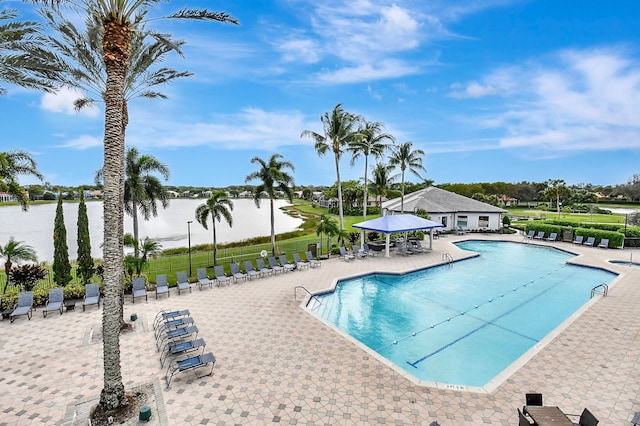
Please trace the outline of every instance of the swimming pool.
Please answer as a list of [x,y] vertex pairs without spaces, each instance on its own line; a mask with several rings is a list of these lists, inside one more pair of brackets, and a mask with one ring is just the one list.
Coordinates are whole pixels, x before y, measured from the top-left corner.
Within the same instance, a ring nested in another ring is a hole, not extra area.
[[599,269],[578,266],[565,263],[575,255],[554,248],[506,242],[484,241],[467,241],[458,244],[460,248],[479,253],[476,257],[449,265],[429,268],[402,275],[376,273],[338,282],[334,292],[318,296],[321,302],[313,310],[318,315],[390,361],[420,381],[460,388],[482,388],[533,347],[586,303],[594,286],[612,281],[616,274]]

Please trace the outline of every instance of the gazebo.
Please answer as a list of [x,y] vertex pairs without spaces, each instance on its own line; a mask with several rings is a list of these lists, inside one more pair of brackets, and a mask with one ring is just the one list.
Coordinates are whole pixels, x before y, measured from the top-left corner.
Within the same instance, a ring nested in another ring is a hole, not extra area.
[[445,228],[442,224],[410,214],[397,214],[393,215],[389,215],[352,225],[355,228],[386,233],[385,257],[389,257],[390,234],[397,232],[405,232],[417,230],[429,230],[430,239],[429,248],[432,248],[433,232],[433,228]]

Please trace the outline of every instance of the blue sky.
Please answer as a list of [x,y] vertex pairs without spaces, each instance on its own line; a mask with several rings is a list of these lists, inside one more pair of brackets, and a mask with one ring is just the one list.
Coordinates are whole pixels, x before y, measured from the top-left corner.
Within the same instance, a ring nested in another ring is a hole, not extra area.
[[[568,183],[620,184],[639,172],[640,124],[640,3],[634,0],[607,2],[591,0],[390,0],[231,0],[163,3],[163,9],[173,11],[186,5],[227,11],[241,21],[239,27],[215,23],[157,20],[148,25],[186,41],[185,58],[171,57],[163,64],[196,74],[162,88],[169,100],[134,100],[129,106],[128,143],[168,164],[172,174],[168,184],[218,187],[244,183],[244,177],[255,169],[249,159],[279,153],[296,166],[294,175],[297,185],[331,185],[335,180],[333,156],[317,157],[312,140],[299,138],[302,130],[322,131],[320,116],[339,103],[370,121],[381,121],[398,142],[411,141],[424,152],[425,177],[439,183],[563,179]],[[47,182],[72,186],[92,182],[94,171],[102,166],[103,107],[79,113],[73,111],[74,94],[65,89],[52,96],[13,87],[0,100],[1,150],[22,149],[32,152]],[[347,154],[341,161],[342,180],[363,177],[362,161],[351,168]],[[30,8],[17,1],[3,0],[0,7],[19,7],[26,18]]]

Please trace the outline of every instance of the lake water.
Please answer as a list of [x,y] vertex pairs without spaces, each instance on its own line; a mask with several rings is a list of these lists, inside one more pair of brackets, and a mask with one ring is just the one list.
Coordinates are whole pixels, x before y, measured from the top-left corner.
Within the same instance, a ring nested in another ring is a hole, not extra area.
[[[147,237],[161,241],[163,249],[188,246],[188,221],[193,221],[190,226],[191,246],[212,243],[212,225],[210,216],[207,231],[195,220],[195,211],[198,206],[204,203],[206,199],[173,199],[167,209],[159,208],[158,215],[145,222],[139,214],[139,238]],[[5,245],[12,235],[17,241],[23,241],[35,249],[39,260],[51,262],[53,258],[53,234],[56,204],[48,204],[30,205],[28,212],[23,212],[19,206],[0,206],[0,244]],[[262,200],[260,209],[256,207],[253,199],[233,199],[234,207],[232,212],[233,228],[224,221],[216,223],[217,244],[238,241],[258,236],[270,236],[270,217],[269,200]],[[96,258],[102,258],[103,224],[103,209],[101,201],[90,201],[86,203],[91,237],[92,255]],[[63,203],[63,208],[70,259],[77,258],[77,227],[78,203]],[[275,233],[281,233],[296,230],[302,223],[302,219],[289,216],[279,208],[290,204],[284,200],[275,200]],[[132,233],[132,218],[125,214],[125,232]]]

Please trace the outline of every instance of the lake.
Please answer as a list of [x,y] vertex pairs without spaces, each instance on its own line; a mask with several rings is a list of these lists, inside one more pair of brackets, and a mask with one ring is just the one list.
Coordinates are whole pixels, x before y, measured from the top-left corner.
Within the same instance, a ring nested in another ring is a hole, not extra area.
[[[139,214],[139,238],[147,237],[160,241],[163,249],[188,246],[188,221],[194,221],[190,224],[191,246],[212,243],[212,224],[210,216],[207,224],[209,229],[205,229],[195,220],[195,211],[198,206],[204,203],[206,199],[172,199],[167,209],[159,208],[158,215],[145,222]],[[0,206],[0,245],[5,245],[12,236],[18,241],[23,241],[35,249],[39,261],[53,261],[53,234],[56,203],[31,205],[26,213],[18,206]],[[243,240],[254,237],[270,235],[270,218],[269,199],[262,200],[260,209],[256,207],[253,199],[233,199],[234,207],[232,212],[233,228],[224,221],[216,223],[217,244]],[[86,203],[89,222],[92,252],[93,258],[102,258],[103,224],[103,210],[101,201],[90,201]],[[63,208],[70,258],[74,260],[77,256],[77,230],[78,202],[63,203]],[[277,234],[296,230],[302,223],[302,219],[290,216],[279,208],[290,204],[284,200],[275,200],[275,230]],[[125,214],[125,232],[133,233],[132,218]]]

